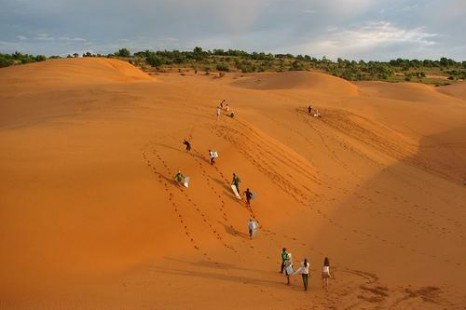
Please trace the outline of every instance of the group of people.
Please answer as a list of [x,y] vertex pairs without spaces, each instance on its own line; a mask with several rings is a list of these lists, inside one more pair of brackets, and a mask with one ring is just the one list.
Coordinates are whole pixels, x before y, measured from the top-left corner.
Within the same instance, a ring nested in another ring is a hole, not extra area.
[[[295,270],[293,268],[293,261],[292,254],[288,252],[286,248],[283,248],[281,254],[281,264],[280,273],[285,273],[287,281],[287,285],[290,285],[290,276],[298,274],[301,274],[304,288],[305,292],[308,290],[309,276],[309,272],[310,264],[306,257],[301,263],[299,268]],[[331,278],[329,258],[325,256],[322,271],[322,287],[328,290],[328,280]]]
[[[293,261],[292,254],[288,252],[286,248],[283,248],[281,254],[281,264],[280,273],[284,273],[287,281],[287,285],[290,285],[290,276],[301,274],[304,290],[308,290],[310,264],[306,257],[301,263],[299,267],[295,271],[293,268]],[[330,265],[328,257],[325,256],[322,269],[322,286],[328,291],[328,281],[331,277],[330,270]],[[249,238],[252,239],[256,232],[260,224],[254,219],[250,217],[248,224],[248,228]],[[219,120],[222,110],[229,112],[229,104],[224,104],[226,100],[222,100],[222,102],[217,106],[216,111],[217,120]],[[251,201],[254,195],[248,187],[243,193],[245,198],[247,207],[251,209]],[[233,176],[231,184],[236,188],[238,195],[241,193],[239,187],[240,179],[236,173],[233,173]],[[219,154],[215,151],[210,149],[208,151],[210,162],[210,164],[214,165]],[[308,109],[308,113],[319,119],[321,113],[316,109],[313,114],[313,109],[309,104]],[[179,183],[183,182],[184,176],[179,170],[174,179]],[[188,153],[191,149],[191,144],[186,138],[183,142]],[[231,117],[234,117],[233,112]]]
[[[248,187],[243,193],[243,194],[245,197],[246,202],[246,206],[249,208],[251,208],[251,200],[252,200],[254,195],[253,192],[252,193]],[[240,179],[236,173],[233,173],[232,183],[230,184],[235,186],[238,192],[239,194],[240,192],[239,186],[240,180]]]
[[315,110],[313,114],[312,111],[313,110],[310,104],[307,109],[308,109],[308,113],[309,115],[313,115],[314,117],[319,118],[321,117],[321,115],[318,109],[313,109]]
[[228,117],[234,118],[235,115],[234,112],[231,112],[230,114],[230,108],[228,103],[225,103],[225,99],[223,99],[221,103],[216,107],[216,119],[219,120],[222,111],[223,109]]

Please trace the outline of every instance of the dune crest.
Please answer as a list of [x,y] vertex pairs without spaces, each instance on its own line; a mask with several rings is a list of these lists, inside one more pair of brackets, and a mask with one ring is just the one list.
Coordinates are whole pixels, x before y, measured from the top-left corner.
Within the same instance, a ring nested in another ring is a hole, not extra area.
[[282,73],[260,73],[245,77],[232,83],[233,86],[250,89],[265,90],[304,89],[319,93],[319,92],[340,95],[354,95],[358,94],[357,86],[345,80],[322,73],[312,72],[284,72]]
[[68,59],[53,59],[42,62],[4,68],[0,69],[0,84],[4,85],[8,83],[10,87],[22,85],[23,89],[28,87],[28,83],[38,83],[45,86],[52,87],[57,87],[63,84],[79,84],[111,82],[150,81],[156,80],[127,62],[116,59],[104,58],[70,58]]

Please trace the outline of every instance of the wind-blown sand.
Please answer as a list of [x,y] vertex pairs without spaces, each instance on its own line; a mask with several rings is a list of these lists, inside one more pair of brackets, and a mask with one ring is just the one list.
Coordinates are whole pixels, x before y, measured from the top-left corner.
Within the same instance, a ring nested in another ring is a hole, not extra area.
[[[466,305],[466,185],[466,84],[437,88],[420,84],[352,83],[320,73],[299,72],[254,74],[243,77],[228,75],[220,79],[198,74],[148,76],[129,64],[116,60],[91,58],[58,60],[0,69],[0,309],[398,309],[464,309]],[[299,275],[292,277],[290,287],[279,272],[281,247],[293,253],[296,267],[305,256],[311,261],[310,290],[304,293]],[[241,191],[248,187],[259,194],[249,210],[234,198],[229,187],[233,171],[241,177]],[[320,277],[324,255],[329,257],[333,274],[328,292],[322,289]],[[224,98],[237,117],[215,119],[215,106]],[[256,217],[262,226],[254,240],[247,238],[248,218]],[[173,178],[178,169],[192,178],[188,189],[174,185]],[[209,165],[207,149],[216,149],[220,156],[216,166]],[[323,117],[319,119],[307,115],[307,104],[319,109]],[[194,149],[187,154],[181,141],[190,137]]]

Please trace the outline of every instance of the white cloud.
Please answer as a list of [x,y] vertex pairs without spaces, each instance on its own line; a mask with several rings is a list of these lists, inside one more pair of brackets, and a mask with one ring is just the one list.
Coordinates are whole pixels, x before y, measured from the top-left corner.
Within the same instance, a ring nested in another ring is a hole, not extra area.
[[22,41],[29,39],[27,37],[22,35],[18,35],[17,38]]
[[86,39],[77,37],[71,37],[64,36],[57,38],[62,41],[70,41],[83,42],[87,41]]
[[314,38],[312,42],[295,47],[294,49],[303,49],[312,54],[326,55],[333,58],[340,57],[346,57],[352,59],[357,59],[377,51],[390,51],[397,47],[400,54],[404,53],[408,49],[415,47],[421,49],[434,46],[438,43],[434,40],[439,35],[425,32],[422,28],[417,28],[407,29],[396,26],[389,22],[383,21],[377,22],[368,22],[363,25],[351,27],[347,29],[343,29],[339,27],[329,27],[325,35],[318,38]]
[[50,37],[49,35],[45,33],[40,33],[42,34],[38,34],[34,39],[36,40],[45,41],[54,41],[55,39],[54,37]]

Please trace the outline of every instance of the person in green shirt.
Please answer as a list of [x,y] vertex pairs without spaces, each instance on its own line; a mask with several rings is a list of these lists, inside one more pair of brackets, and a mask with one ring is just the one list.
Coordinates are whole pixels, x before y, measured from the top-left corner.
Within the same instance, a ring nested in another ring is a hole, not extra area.
[[175,174],[175,179],[178,184],[182,182],[184,178],[184,176],[179,169],[176,175]]
[[236,185],[235,186],[237,189],[238,193],[240,193],[239,185],[240,181],[239,177],[234,173],[233,174],[232,185]]

